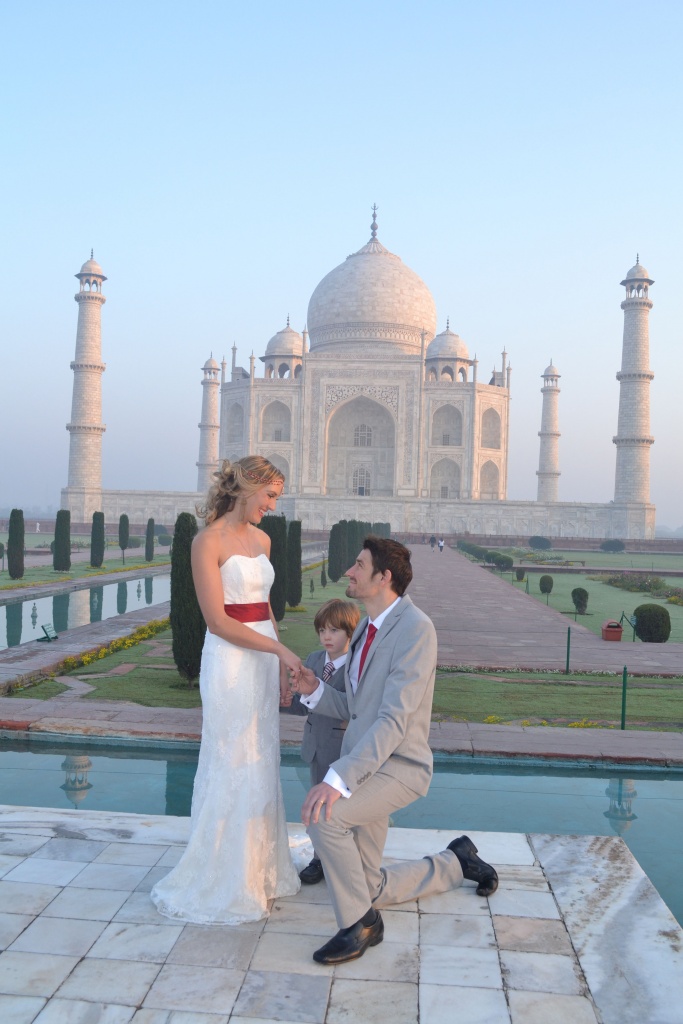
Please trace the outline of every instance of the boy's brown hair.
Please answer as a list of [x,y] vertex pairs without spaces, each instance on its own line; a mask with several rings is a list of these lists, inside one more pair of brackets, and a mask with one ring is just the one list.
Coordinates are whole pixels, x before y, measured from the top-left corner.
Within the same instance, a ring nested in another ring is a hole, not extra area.
[[353,602],[340,599],[331,599],[320,606],[314,620],[314,627],[317,632],[328,626],[344,630],[350,639],[360,620],[360,611],[357,605]]

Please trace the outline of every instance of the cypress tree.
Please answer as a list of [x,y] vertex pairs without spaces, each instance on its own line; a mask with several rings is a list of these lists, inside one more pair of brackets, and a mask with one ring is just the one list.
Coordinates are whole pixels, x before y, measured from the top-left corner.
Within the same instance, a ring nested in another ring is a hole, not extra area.
[[350,556],[349,545],[349,524],[347,520],[342,520],[338,522],[339,532],[339,550],[340,568],[339,576],[340,578],[350,565],[350,557],[355,559],[356,552]]
[[151,576],[147,576],[144,581],[145,597],[145,601],[147,605],[151,605],[153,600],[153,579]]
[[323,556],[323,561],[321,571],[321,575],[320,582],[323,589],[327,587],[327,577],[325,565],[325,559]]
[[196,518],[191,513],[180,513],[176,520],[171,559],[170,623],[173,637],[172,652],[178,672],[191,686],[199,675],[202,649],[206,628],[196,595],[191,568],[191,545],[198,528]]
[[287,534],[287,602],[291,609],[301,604],[302,594],[302,560],[301,537],[301,521],[293,520],[288,523]]
[[3,542],[0,542],[0,559],[2,562],[2,569],[4,572],[5,546]]
[[149,518],[147,523],[145,545],[145,560],[151,563],[154,559],[154,542],[155,534],[154,532],[155,526],[153,518]]
[[342,573],[340,551],[340,528],[338,522],[331,527],[328,544],[328,573],[331,580],[336,583],[339,579]]
[[95,568],[101,567],[103,563],[105,550],[105,529],[104,514],[101,512],[94,512],[92,519],[90,565]]
[[119,521],[119,528],[118,532],[119,542],[119,546],[122,551],[123,564],[125,564],[125,551],[129,545],[129,517],[125,514],[121,514]]
[[127,583],[124,581],[120,581],[117,586],[117,613],[120,615],[125,614],[127,610]]
[[285,518],[281,516],[266,516],[258,526],[271,538],[271,547],[270,560],[275,573],[275,578],[270,593],[270,603],[276,621],[281,621],[285,614],[287,589],[287,527]]
[[315,586],[313,578],[311,576],[309,583],[309,588],[311,596],[313,595],[315,590]]
[[11,579],[21,579],[24,574],[24,545],[25,541],[24,532],[24,522],[23,511],[19,509],[12,509],[9,522],[9,531],[7,548],[8,570]]
[[70,510],[62,510],[57,511],[55,527],[55,537],[53,555],[53,567],[55,571],[69,571],[71,566]]

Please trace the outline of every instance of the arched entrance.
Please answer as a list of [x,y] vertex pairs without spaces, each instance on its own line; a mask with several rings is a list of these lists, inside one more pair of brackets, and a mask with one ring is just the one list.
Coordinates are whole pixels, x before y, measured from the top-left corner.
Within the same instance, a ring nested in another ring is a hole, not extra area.
[[393,496],[395,464],[395,425],[392,416],[384,406],[364,396],[360,396],[336,408],[329,419],[327,432],[326,493],[332,495],[344,495],[355,494],[386,497]]

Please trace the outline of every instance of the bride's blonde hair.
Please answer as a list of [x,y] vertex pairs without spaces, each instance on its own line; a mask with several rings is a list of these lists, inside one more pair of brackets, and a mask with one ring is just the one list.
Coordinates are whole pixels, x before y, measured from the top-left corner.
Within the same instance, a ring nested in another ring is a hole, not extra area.
[[215,482],[210,488],[205,503],[196,509],[198,516],[204,519],[206,526],[233,509],[239,499],[245,499],[263,487],[273,482],[284,483],[284,474],[265,458],[258,455],[248,455],[232,463],[227,460],[223,461],[221,468],[213,474]]

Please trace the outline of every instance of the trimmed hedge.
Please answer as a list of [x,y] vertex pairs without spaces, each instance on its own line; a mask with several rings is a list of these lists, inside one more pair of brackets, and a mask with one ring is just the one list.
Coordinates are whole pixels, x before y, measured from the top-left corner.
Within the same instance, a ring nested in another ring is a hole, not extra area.
[[170,624],[172,631],[172,653],[178,672],[191,685],[199,675],[202,650],[206,628],[196,595],[191,568],[191,545],[198,528],[194,515],[180,512],[176,521],[171,566]]
[[302,596],[302,569],[301,520],[293,520],[288,523],[286,548],[287,554],[287,604],[292,608],[300,606]]
[[8,570],[10,578],[14,580],[22,578],[24,574],[24,555],[25,533],[23,510],[17,509],[12,509],[10,514],[9,529],[7,548]]
[[147,523],[145,541],[145,560],[151,563],[154,559],[154,552],[155,526],[153,518],[149,518]]
[[118,544],[122,552],[123,563],[125,564],[125,551],[129,546],[130,533],[129,530],[129,518],[126,514],[122,514],[119,519],[118,538]]
[[552,549],[552,543],[550,539],[543,536],[536,535],[529,537],[529,547],[535,550],[548,550]]
[[575,609],[578,614],[586,614],[589,597],[588,591],[578,586],[571,591],[571,596]]
[[546,595],[546,602],[548,605],[549,596],[553,588],[553,577],[549,575],[541,575],[539,582],[539,588],[541,593]]
[[614,553],[619,553],[625,551],[625,545],[623,541],[616,539],[609,539],[601,543],[600,548],[603,552]]
[[100,568],[103,564],[105,549],[105,525],[104,514],[101,512],[94,512],[92,519],[90,565],[95,568]]
[[660,605],[654,604],[646,604],[638,606],[633,613],[636,619],[635,630],[636,634],[642,642],[663,643],[669,639],[671,628],[671,622],[670,615],[667,609]]
[[270,593],[270,602],[274,617],[278,622],[283,619],[286,611],[287,585],[287,524],[285,518],[279,515],[267,515],[262,520],[258,528],[268,535],[271,541],[270,561],[276,575]]
[[71,567],[70,511],[62,509],[56,513],[55,534],[53,556],[53,567],[55,571],[69,571]]

